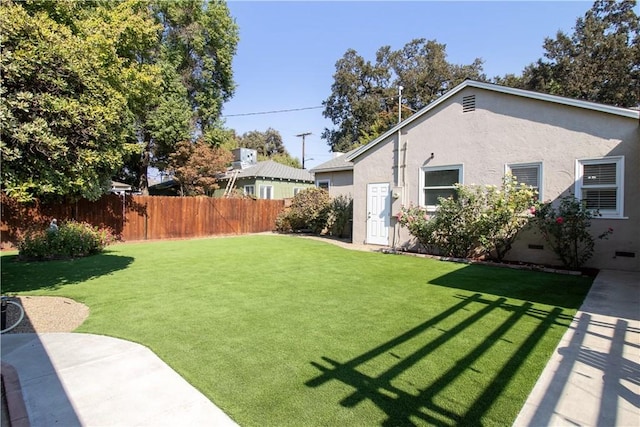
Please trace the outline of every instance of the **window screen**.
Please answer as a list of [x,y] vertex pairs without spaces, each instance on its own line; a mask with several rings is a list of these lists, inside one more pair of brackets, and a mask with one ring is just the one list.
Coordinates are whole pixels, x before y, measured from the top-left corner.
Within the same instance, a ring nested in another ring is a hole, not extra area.
[[583,186],[592,185],[616,185],[616,163],[604,163],[602,164],[585,164],[583,167]]
[[608,157],[600,159],[579,160],[577,170],[578,178],[576,182],[576,193],[583,201],[588,209],[597,210],[601,215],[610,216],[622,216],[623,210],[622,190],[623,188],[623,165],[624,161],[623,157]]
[[444,198],[455,197],[456,193],[454,185],[461,181],[461,167],[429,169],[424,169],[423,203],[429,208],[434,209],[439,203],[439,198]]
[[512,175],[517,179],[518,183],[523,183],[528,186],[538,189],[540,181],[540,170],[539,166],[514,166],[516,165],[510,167]]

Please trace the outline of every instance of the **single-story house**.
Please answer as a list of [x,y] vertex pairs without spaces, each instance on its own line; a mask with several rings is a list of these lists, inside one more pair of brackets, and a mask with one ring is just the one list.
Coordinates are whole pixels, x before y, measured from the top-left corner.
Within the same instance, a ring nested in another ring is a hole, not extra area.
[[292,198],[301,190],[315,187],[313,176],[308,170],[295,168],[269,160],[267,161],[257,162],[257,151],[250,149],[241,148],[233,150],[234,158],[233,166],[217,179],[220,188],[214,192],[214,197],[222,197],[232,189],[260,199],[285,199]]
[[347,160],[349,155],[356,151],[355,149],[345,153],[333,153],[332,159],[315,167],[310,170],[314,175],[316,187],[327,189],[332,198],[343,196],[353,197],[353,162]]
[[[345,160],[353,163],[353,242],[406,248],[414,243],[406,229],[400,227],[395,217],[403,205],[416,204],[435,212],[438,197],[452,194],[454,184],[500,185],[506,171],[526,178],[526,182],[538,189],[540,200],[553,200],[572,194],[600,212],[601,216],[592,221],[591,230],[595,237],[611,227],[615,231],[605,240],[597,240],[594,255],[588,263],[589,267],[640,271],[640,111],[467,80],[379,137],[347,155]],[[532,231],[522,234],[508,255],[508,259],[556,265],[558,261],[539,234]]]

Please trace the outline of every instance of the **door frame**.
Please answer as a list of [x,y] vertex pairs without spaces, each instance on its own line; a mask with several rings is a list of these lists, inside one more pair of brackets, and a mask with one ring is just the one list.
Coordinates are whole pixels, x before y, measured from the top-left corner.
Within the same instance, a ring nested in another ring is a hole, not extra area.
[[[377,183],[367,183],[366,204],[366,244],[389,245],[390,218],[391,216],[391,185],[387,182],[381,182]],[[383,222],[383,228],[384,236],[372,233],[371,223],[370,219],[375,215],[372,211],[372,202],[371,197],[372,195],[371,188],[375,186],[385,189],[386,193],[383,209],[376,213]]]

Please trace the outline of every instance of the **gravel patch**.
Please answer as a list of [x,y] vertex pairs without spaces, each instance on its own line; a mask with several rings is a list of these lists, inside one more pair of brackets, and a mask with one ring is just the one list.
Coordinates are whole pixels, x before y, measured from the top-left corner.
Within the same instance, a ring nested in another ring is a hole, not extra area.
[[[10,297],[8,301],[14,301],[21,305],[24,309],[25,313],[24,318],[18,326],[5,333],[31,333],[54,332],[71,332],[81,325],[85,321],[89,314],[89,308],[85,305],[68,298],[60,297],[38,296],[21,296],[19,297]],[[8,304],[7,311],[7,326],[12,326],[19,317],[19,310],[14,304]]]

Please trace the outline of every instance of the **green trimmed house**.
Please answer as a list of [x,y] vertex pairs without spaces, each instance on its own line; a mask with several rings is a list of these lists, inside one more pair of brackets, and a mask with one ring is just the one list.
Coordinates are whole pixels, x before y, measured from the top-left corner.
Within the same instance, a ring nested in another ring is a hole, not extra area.
[[250,149],[241,148],[233,150],[234,158],[233,166],[224,174],[218,177],[219,189],[215,191],[214,197],[221,197],[233,191],[260,199],[286,199],[294,197],[301,190],[315,187],[314,177],[309,171],[288,166],[272,161],[257,162],[257,151]]

